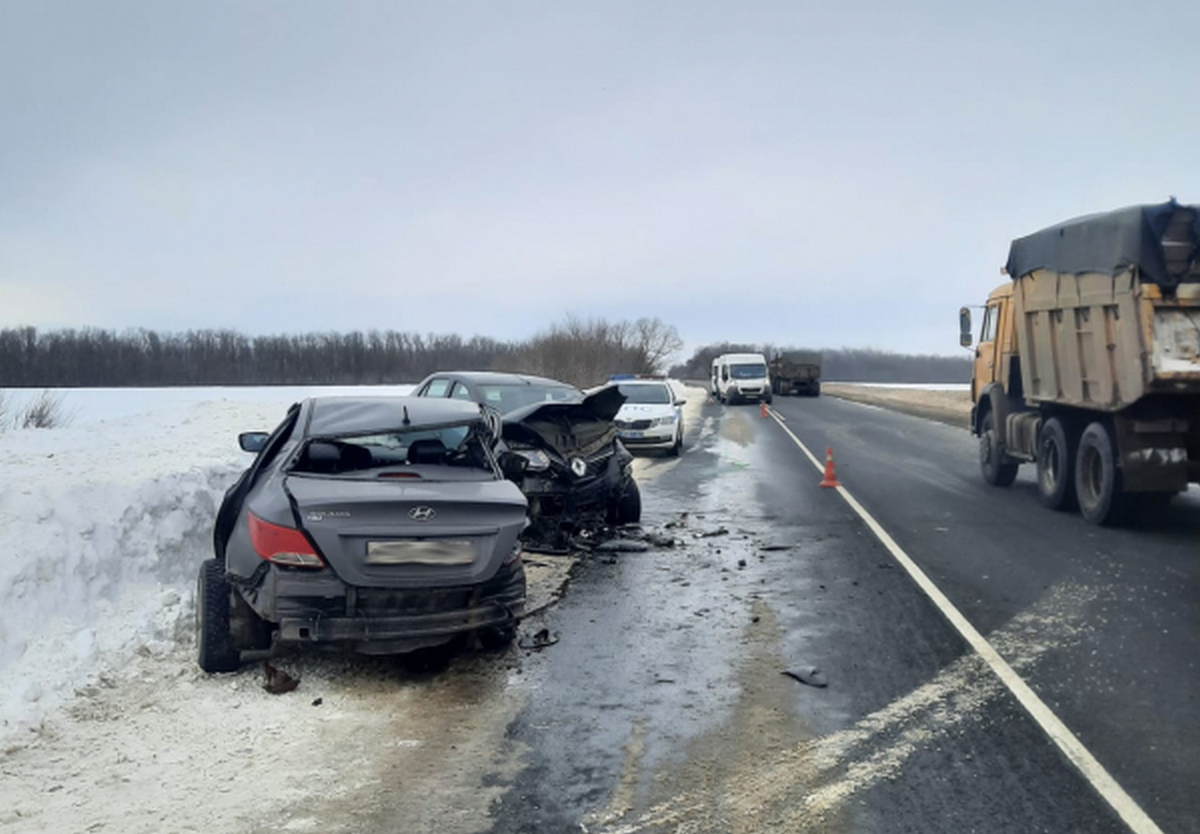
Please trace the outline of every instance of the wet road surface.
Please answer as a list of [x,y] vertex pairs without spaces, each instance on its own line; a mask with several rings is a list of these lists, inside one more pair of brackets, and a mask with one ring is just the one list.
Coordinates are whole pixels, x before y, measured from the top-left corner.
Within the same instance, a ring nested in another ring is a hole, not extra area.
[[[679,548],[592,558],[579,567],[567,597],[539,622],[560,636],[556,646],[525,654],[510,681],[523,691],[522,705],[504,732],[508,756],[520,765],[487,778],[489,788],[503,789],[488,810],[491,832],[1021,831],[1102,832],[1129,830],[947,622],[836,492],[817,488],[817,473],[779,426],[753,408],[708,404],[691,430],[685,455],[644,486],[646,524],[678,522]],[[839,477],[1165,832],[1200,830],[1200,804],[1189,789],[1200,773],[1195,724],[1197,672],[1189,651],[1196,633],[1197,525],[1200,507],[1186,497],[1161,527],[1149,530],[1102,531],[1038,505],[1027,476],[1008,492],[985,487],[977,476],[974,443],[965,432],[914,418],[824,398],[776,400],[776,410],[811,449],[834,447]],[[809,687],[779,673],[816,667],[828,678],[827,688]]]

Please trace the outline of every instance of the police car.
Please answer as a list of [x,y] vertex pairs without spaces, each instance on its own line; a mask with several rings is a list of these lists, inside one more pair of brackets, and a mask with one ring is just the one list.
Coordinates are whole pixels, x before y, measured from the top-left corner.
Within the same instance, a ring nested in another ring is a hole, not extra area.
[[682,416],[683,397],[670,380],[660,377],[644,377],[629,375],[615,375],[610,378],[610,385],[616,385],[626,399],[614,420],[621,442],[630,450],[645,448],[666,450],[670,455],[677,455],[682,447],[684,428]]

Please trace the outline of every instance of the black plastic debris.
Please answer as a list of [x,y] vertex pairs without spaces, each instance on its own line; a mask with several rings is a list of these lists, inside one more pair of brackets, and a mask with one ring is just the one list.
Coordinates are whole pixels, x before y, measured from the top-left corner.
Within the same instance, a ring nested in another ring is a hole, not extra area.
[[264,662],[265,681],[263,687],[268,693],[277,695],[289,692],[297,688],[300,680],[292,677],[282,670],[278,669],[268,662]]
[[819,688],[823,688],[827,686],[828,682],[823,672],[819,669],[815,667],[802,667],[795,670],[783,670],[781,674],[789,677],[803,684]]
[[786,551],[791,549],[795,546],[791,544],[764,544],[759,546],[759,550],[768,552],[777,551]]
[[529,636],[522,636],[518,642],[518,646],[523,649],[530,650],[540,650],[553,645],[559,641],[559,632],[551,633],[548,628],[543,628]]
[[319,697],[312,701],[312,706],[320,706],[323,702],[323,698]]

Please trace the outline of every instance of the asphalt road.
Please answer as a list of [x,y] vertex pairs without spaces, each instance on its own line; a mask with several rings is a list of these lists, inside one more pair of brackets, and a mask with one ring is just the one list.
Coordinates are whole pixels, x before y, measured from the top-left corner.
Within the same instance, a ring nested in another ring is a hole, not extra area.
[[[522,766],[494,778],[505,790],[489,809],[492,832],[827,831],[868,832],[1117,832],[1130,830],[985,665],[836,492],[818,488],[819,475],[779,425],[752,406],[705,405],[680,462],[668,462],[644,490],[646,523],[682,522],[678,548],[592,559],[579,569],[566,600],[543,621],[560,642],[523,658],[519,678],[526,699],[504,737]],[[1164,832],[1200,831],[1197,703],[1200,680],[1192,651],[1199,621],[1200,501],[1185,495],[1158,526],[1110,532],[1040,507],[1027,474],[1009,491],[985,486],[978,475],[974,440],[960,429],[828,398],[776,400],[775,408],[799,438],[819,455],[832,446],[840,479]],[[809,687],[779,673],[819,667],[829,686]]]

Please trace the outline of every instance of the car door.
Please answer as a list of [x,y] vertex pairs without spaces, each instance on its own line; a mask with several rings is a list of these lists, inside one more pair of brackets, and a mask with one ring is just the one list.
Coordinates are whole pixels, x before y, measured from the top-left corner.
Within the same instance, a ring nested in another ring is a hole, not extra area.
[[996,379],[996,339],[999,309],[998,305],[994,304],[988,306],[985,310],[981,327],[979,341],[975,354],[973,377],[972,401],[977,402],[982,391]]
[[300,403],[291,406],[284,421],[275,429],[255,459],[234,484],[225,494],[214,524],[213,533],[214,554],[218,560],[224,561],[225,547],[232,532],[245,497],[257,482],[263,471],[276,457],[292,436],[298,420],[300,409]]

